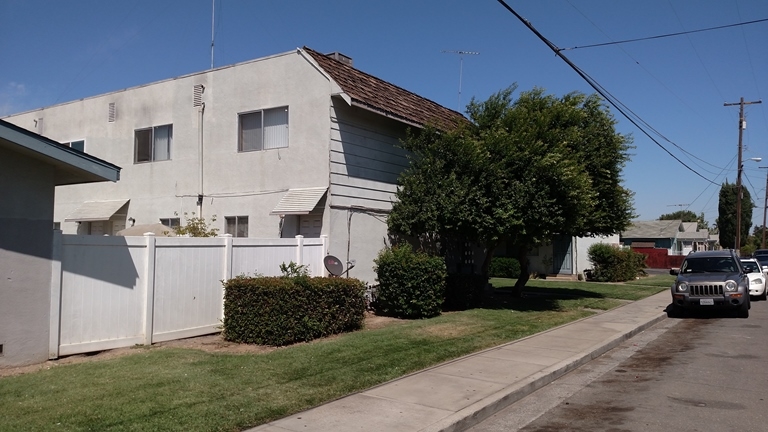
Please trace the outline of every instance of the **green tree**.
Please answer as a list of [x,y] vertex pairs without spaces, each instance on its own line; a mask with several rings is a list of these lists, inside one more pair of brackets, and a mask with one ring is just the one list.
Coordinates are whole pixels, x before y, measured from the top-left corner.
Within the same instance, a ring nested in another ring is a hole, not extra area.
[[632,193],[622,186],[621,171],[628,158],[631,137],[615,132],[615,121],[599,97],[573,93],[560,98],[546,94],[538,88],[522,93],[516,101],[512,101],[514,86],[493,95],[483,103],[474,100],[467,106],[470,122],[450,132],[428,127],[419,133],[408,135],[402,146],[411,152],[410,167],[400,175],[396,200],[388,219],[389,228],[394,233],[421,239],[423,245],[441,244],[443,251],[451,244],[470,241],[484,246],[483,274],[487,274],[495,249],[505,241],[521,265],[521,274],[515,287],[518,294],[529,278],[527,253],[531,248],[551,242],[555,235],[583,236],[615,234],[626,228],[633,217]]
[[697,222],[697,229],[702,230],[709,230],[709,223],[704,218],[704,214],[703,212],[698,215],[694,212],[689,210],[682,210],[667,214],[662,214],[659,218],[659,220],[681,220],[684,222]]
[[[737,196],[737,185],[731,184],[727,181],[721,187],[719,196],[717,226],[719,233],[719,242],[723,248],[735,248],[736,228]],[[752,210],[755,205],[747,188],[742,187],[741,214],[741,244],[747,244],[752,217]]]
[[218,235],[219,228],[212,228],[211,226],[216,220],[216,215],[212,215],[210,222],[206,222],[205,218],[196,216],[195,212],[191,212],[192,216],[190,218],[187,213],[184,213],[185,223],[180,226],[175,228],[176,235],[187,235],[191,237],[214,237]]

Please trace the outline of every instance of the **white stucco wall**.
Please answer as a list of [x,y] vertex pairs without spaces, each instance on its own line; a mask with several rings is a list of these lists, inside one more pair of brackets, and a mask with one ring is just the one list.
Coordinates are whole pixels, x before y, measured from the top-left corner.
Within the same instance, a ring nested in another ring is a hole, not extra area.
[[3,203],[0,207],[0,342],[3,346],[0,366],[32,364],[47,360],[48,354],[51,266],[53,230],[54,168],[0,147],[0,183],[3,187]]
[[[112,219],[118,223],[126,223],[129,217],[137,224],[156,223],[161,218],[183,217],[184,213],[196,212],[200,170],[199,145],[199,108],[193,107],[193,87],[200,84],[206,87],[201,100],[205,103],[203,118],[203,217],[218,216],[214,226],[224,231],[226,216],[249,216],[249,237],[278,237],[280,217],[269,214],[288,188],[328,186],[329,107],[331,90],[331,82],[296,51],[71,102],[8,117],[8,121],[62,142],[85,139],[85,152],[123,167],[120,182],[57,187],[54,221],[60,222],[63,233],[78,233],[77,223],[63,221],[85,201],[130,199],[126,212]],[[289,144],[287,148],[238,153],[238,113],[287,106],[289,111]],[[134,130],[167,124],[174,125],[170,160],[135,164],[134,159]],[[109,103],[116,104],[116,121],[108,122]],[[35,129],[35,120],[44,118],[42,131]]]

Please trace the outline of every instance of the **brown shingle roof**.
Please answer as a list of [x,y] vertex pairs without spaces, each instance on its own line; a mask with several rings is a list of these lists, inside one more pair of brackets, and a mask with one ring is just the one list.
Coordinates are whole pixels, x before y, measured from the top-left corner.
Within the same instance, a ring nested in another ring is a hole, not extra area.
[[458,112],[449,109],[397,86],[368,74],[327,56],[305,47],[302,49],[307,52],[332,79],[351,97],[353,102],[388,116],[392,117],[422,126],[428,124],[443,128],[452,128],[467,119]]

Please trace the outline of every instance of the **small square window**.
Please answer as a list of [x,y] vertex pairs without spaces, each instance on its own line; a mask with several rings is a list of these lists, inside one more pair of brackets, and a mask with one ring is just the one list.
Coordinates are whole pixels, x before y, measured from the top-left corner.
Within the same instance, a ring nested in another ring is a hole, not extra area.
[[76,141],[68,142],[62,143],[62,144],[82,152],[85,152],[85,141],[83,140],[80,140]]
[[135,131],[135,163],[158,161],[170,159],[173,131],[172,125],[164,125]]
[[288,147],[288,107],[282,107],[241,114],[239,116],[239,134],[238,151],[244,152]]
[[225,230],[226,234],[230,234],[234,237],[248,237],[248,216],[233,216],[231,217],[225,217],[226,226]]
[[160,218],[160,223],[163,225],[174,229],[180,226],[180,218]]

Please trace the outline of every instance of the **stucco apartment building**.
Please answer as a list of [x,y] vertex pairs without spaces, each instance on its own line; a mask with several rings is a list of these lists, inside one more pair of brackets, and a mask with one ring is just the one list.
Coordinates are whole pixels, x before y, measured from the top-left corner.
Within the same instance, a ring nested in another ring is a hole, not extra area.
[[397,175],[409,164],[405,152],[397,147],[409,127],[419,128],[429,123],[449,127],[463,120],[461,114],[354,68],[351,58],[338,53],[325,55],[305,47],[284,53],[9,116],[5,120],[122,167],[121,182],[62,186],[56,192],[54,220],[66,234],[110,235],[130,225],[160,222],[170,226],[184,222],[184,214],[216,219],[212,226],[235,236],[267,238],[328,235],[329,252],[344,261],[356,260],[357,265],[349,274],[373,283],[372,262],[387,238],[386,217],[395,195]]

